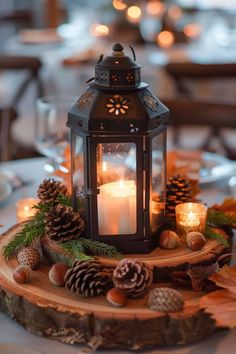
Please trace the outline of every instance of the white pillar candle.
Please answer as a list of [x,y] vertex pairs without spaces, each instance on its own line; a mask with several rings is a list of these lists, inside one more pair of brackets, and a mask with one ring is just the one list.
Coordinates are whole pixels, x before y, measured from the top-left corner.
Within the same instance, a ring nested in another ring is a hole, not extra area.
[[98,222],[99,234],[104,235],[110,235],[133,234],[136,232],[136,185],[134,180],[126,181],[120,180],[122,181],[113,182],[101,185],[100,187],[100,192],[98,195]]

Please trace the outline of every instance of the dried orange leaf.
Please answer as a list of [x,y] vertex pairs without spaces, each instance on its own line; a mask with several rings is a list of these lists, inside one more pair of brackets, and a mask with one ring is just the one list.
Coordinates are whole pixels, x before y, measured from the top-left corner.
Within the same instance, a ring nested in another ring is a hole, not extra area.
[[218,290],[210,293],[202,297],[200,301],[200,308],[205,310],[205,312],[209,313],[216,323],[216,327],[224,327],[232,329],[236,327],[236,295],[224,289],[225,290]]
[[236,266],[230,267],[228,265],[224,265],[224,267],[217,273],[210,276],[209,279],[214,282],[215,282],[215,284],[223,288],[227,289],[232,293],[236,295]]
[[229,216],[236,217],[236,200],[233,198],[226,198],[223,203],[219,205],[217,204],[212,206],[212,208],[218,211],[224,212],[225,214]]

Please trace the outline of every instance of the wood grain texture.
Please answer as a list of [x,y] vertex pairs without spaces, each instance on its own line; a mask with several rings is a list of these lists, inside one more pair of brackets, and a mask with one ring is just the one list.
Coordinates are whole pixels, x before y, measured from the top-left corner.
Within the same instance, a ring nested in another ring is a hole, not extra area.
[[[73,294],[67,289],[55,287],[49,282],[48,275],[49,266],[41,265],[39,269],[33,273],[32,281],[27,284],[16,284],[12,277],[12,273],[17,264],[16,260],[6,261],[1,256],[0,263],[0,309],[25,327],[28,331],[65,342],[70,344],[79,343],[85,343],[94,349],[99,347],[108,348],[140,349],[156,346],[162,346],[187,343],[198,340],[214,331],[214,321],[199,308],[199,300],[204,293],[188,291],[182,291],[185,301],[184,310],[173,314],[152,312],[146,305],[146,299],[129,300],[126,306],[122,308],[116,308],[109,304],[103,296],[94,298],[86,298]],[[143,256],[147,262],[158,266],[164,264],[165,254],[168,255],[168,261],[173,265],[181,265],[181,259],[188,262],[188,257],[180,250],[171,258],[171,251],[162,251],[156,259],[155,253]],[[22,226],[16,225],[3,235],[0,239],[0,252],[2,248]],[[211,241],[204,255],[217,248],[216,243]],[[199,260],[200,254],[194,256],[191,252],[190,259]]]

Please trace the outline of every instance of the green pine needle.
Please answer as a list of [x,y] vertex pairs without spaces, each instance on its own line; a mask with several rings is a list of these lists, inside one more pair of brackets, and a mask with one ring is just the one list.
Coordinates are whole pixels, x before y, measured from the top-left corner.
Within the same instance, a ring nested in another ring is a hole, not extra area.
[[70,254],[74,261],[74,259],[86,260],[90,260],[94,258],[93,257],[86,255],[84,248],[80,242],[73,240],[67,242],[59,244],[57,245],[60,247]]
[[204,233],[207,238],[216,240],[222,245],[225,247],[228,247],[229,246],[228,242],[224,237],[224,236],[211,228],[212,227],[207,226],[205,232],[206,233]]
[[44,226],[44,214],[42,213],[37,213],[34,217],[23,226],[22,230],[17,233],[3,249],[3,255],[6,259],[10,259],[16,256],[16,255],[23,247],[27,247],[29,246],[44,236],[45,227]]
[[98,256],[105,256],[113,258],[120,259],[122,258],[122,256],[117,250],[115,246],[110,245],[100,242],[96,241],[92,241],[91,239],[80,238],[79,241],[83,246],[85,250],[86,251],[90,254],[92,254]]
[[232,226],[236,225],[236,218],[232,216],[230,216],[221,211],[216,210],[212,209],[208,209],[207,222],[209,226],[220,227],[218,228],[225,226],[234,227]]
[[72,207],[72,199],[70,197],[63,195],[58,195],[57,198],[57,203],[65,206]]

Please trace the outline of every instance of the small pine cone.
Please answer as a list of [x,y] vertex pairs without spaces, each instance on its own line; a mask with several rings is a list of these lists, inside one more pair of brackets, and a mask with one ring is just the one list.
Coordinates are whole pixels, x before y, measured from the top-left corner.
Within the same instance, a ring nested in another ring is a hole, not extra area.
[[39,185],[37,193],[40,200],[42,202],[47,203],[45,204],[51,203],[55,203],[58,196],[59,195],[68,195],[68,193],[67,189],[60,181],[56,181],[52,179],[48,178],[50,179],[46,179]]
[[156,288],[152,290],[151,290],[148,297],[148,305],[150,309],[159,312],[174,312],[182,310],[184,304],[184,300],[182,294],[178,291],[171,288]]
[[82,235],[84,231],[85,227],[85,223],[83,218],[81,217],[79,213],[74,211],[73,208],[58,204],[51,208],[45,217],[45,228],[46,236],[60,243],[65,242],[72,239],[76,239]]
[[119,288],[124,290],[129,296],[134,298],[142,296],[150,286],[152,282],[153,278],[153,274],[152,270],[146,265],[140,261],[136,260],[127,259],[123,259],[116,267],[113,273],[113,281],[115,286]]
[[166,211],[165,213],[166,217],[174,218],[175,216],[175,208],[178,204],[190,202],[192,199],[192,190],[189,181],[177,175],[170,178],[166,186]]
[[96,296],[104,294],[111,288],[113,287],[112,276],[113,268],[104,266],[100,263],[96,261],[83,261],[75,260],[71,268],[67,272],[65,276],[65,281],[66,287],[71,291],[81,295],[85,297],[90,296]]
[[38,268],[40,264],[40,255],[37,249],[30,247],[26,247],[19,251],[18,256],[17,254],[17,259],[20,265],[26,265],[30,266],[31,269],[34,270]]

